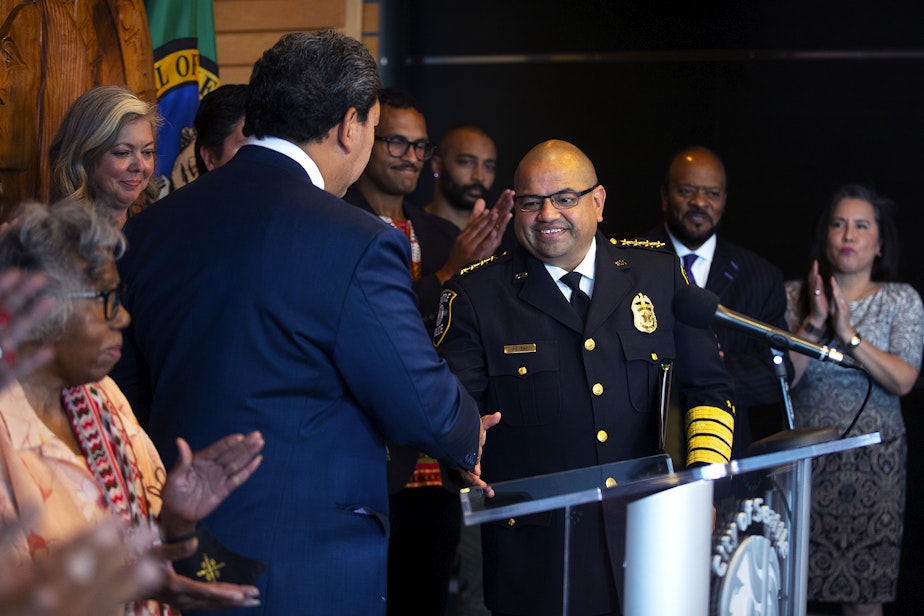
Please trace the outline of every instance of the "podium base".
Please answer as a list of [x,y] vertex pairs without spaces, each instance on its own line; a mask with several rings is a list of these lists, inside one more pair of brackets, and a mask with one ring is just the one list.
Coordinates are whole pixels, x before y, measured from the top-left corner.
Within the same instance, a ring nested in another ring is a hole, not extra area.
[[748,456],[754,456],[766,454],[832,441],[838,439],[838,433],[836,429],[831,427],[820,428],[812,427],[806,427],[782,431],[752,443],[748,449]]

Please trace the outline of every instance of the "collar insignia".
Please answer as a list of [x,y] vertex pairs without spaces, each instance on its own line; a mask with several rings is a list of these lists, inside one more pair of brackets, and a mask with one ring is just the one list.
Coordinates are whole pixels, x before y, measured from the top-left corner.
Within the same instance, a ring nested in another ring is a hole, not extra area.
[[611,237],[610,242],[615,245],[632,247],[655,248],[662,248],[666,246],[666,243],[661,241],[641,239],[622,239],[618,240]]

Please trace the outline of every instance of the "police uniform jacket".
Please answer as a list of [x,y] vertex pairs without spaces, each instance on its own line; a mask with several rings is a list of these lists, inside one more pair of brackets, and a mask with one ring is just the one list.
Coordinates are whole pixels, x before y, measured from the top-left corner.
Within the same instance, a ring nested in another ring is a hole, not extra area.
[[[670,307],[676,289],[687,284],[676,256],[664,250],[615,245],[598,233],[594,290],[585,326],[542,264],[522,247],[482,265],[468,268],[447,282],[442,293],[434,343],[486,414],[500,410],[503,420],[489,431],[482,459],[482,476],[489,483],[591,466],[659,453],[658,378],[666,361],[672,363],[673,383],[691,420],[689,462],[725,462],[730,454],[733,419],[730,382],[711,332],[674,322]],[[483,529],[487,605],[495,611],[516,614],[561,613],[561,563],[563,551],[561,511],[551,516],[530,516],[529,520],[487,524]],[[601,538],[601,517],[586,514],[572,539],[581,555],[578,576],[571,572],[574,613],[598,614],[618,611],[611,566]],[[653,319],[645,319],[644,306],[653,308]]]

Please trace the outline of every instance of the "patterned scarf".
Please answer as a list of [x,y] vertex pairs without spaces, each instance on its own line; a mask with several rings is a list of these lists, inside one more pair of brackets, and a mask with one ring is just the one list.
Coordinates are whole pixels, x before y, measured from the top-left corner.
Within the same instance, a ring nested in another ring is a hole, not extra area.
[[405,234],[409,241],[411,252],[411,277],[412,281],[418,280],[422,275],[422,269],[421,252],[418,239],[410,220],[396,221],[387,216],[381,216],[380,218]]
[[[121,517],[136,529],[146,525],[154,528],[156,523],[150,509],[134,453],[124,428],[111,402],[94,383],[67,389],[61,391],[62,402],[80,449],[86,459],[88,467],[102,490],[112,513]],[[167,605],[151,601],[138,601],[125,605],[125,614],[133,616],[152,615],[179,616],[179,612]]]

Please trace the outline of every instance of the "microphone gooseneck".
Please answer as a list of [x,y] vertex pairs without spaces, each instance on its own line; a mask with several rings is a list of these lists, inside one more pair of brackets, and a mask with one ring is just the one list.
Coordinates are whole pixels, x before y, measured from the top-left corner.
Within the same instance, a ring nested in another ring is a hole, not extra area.
[[752,336],[764,339],[770,346],[779,350],[790,350],[823,361],[829,361],[848,368],[862,369],[862,365],[850,357],[831,347],[816,344],[795,336],[790,333],[729,309],[720,304],[718,296],[707,290],[691,285],[681,289],[676,293],[672,303],[672,309],[677,320],[692,327],[705,328],[711,324],[731,328]]

